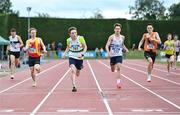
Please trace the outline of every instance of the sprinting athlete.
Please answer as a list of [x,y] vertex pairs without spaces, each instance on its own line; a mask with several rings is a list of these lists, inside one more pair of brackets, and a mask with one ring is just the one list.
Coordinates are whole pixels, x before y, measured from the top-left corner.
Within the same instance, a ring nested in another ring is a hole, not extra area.
[[20,51],[21,49],[20,48],[24,46],[22,45],[24,45],[22,40],[20,36],[16,34],[16,29],[14,28],[12,28],[10,32],[11,36],[9,36],[10,44],[9,50],[10,60],[9,59],[10,63],[9,62],[10,66],[11,74],[11,79],[14,79],[14,75],[16,67],[18,66],[20,62],[19,63]]
[[170,73],[170,66],[171,68],[174,61],[174,40],[172,40],[172,34],[168,34],[167,37],[167,41],[165,41],[164,45],[165,55],[166,59],[167,57],[167,68],[168,74],[167,75],[171,74]]
[[147,74],[147,82],[151,82],[151,73],[153,69],[153,65],[155,61],[156,57],[157,49],[158,44],[161,44],[161,40],[159,36],[158,32],[153,32],[153,26],[152,24],[148,24],[147,27],[147,33],[144,33],[142,38],[140,42],[139,43],[138,50],[141,51],[141,47],[144,42],[144,55],[147,60],[149,64],[148,63]]
[[37,37],[36,38],[37,30],[38,29],[32,28],[31,27],[29,31],[30,37],[26,42],[26,46],[25,50],[29,51],[28,52],[29,60],[29,65],[31,73],[31,76],[33,80],[32,86],[35,87],[36,87],[37,83],[36,82],[36,74],[40,72],[40,65],[41,49],[42,46],[44,53],[47,53],[46,48],[41,38]]
[[106,50],[108,54],[109,58],[110,56],[110,61],[111,71],[113,72],[117,71],[117,88],[121,88],[121,74],[120,70],[123,59],[123,51],[129,52],[128,51],[128,50],[124,44],[125,36],[121,35],[121,31],[122,25],[119,23],[115,23],[114,26],[114,34],[110,35],[106,44]]
[[175,58],[174,63],[174,67],[176,70],[176,65],[179,53],[180,49],[180,41],[178,40],[178,36],[176,34],[174,37],[174,53],[175,57],[174,60]]
[[62,57],[62,58],[66,58],[65,57],[68,51],[69,53],[69,65],[71,69],[72,75],[71,75],[73,90],[72,88],[72,92],[77,92],[76,79],[76,77],[80,76],[80,71],[83,67],[83,63],[84,55],[87,50],[87,46],[85,40],[83,36],[79,36],[77,33],[77,28],[75,27],[70,27],[68,30],[69,36],[70,36],[67,40],[67,47]]

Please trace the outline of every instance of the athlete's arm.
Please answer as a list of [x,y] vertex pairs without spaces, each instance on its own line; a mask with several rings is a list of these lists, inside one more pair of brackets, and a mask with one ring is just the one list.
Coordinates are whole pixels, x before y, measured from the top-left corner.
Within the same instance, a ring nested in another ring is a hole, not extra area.
[[20,47],[19,45],[20,48],[24,46],[23,42],[20,36],[17,37],[19,42],[20,42]]
[[128,48],[124,45],[126,44],[123,44],[123,50],[124,48],[126,52],[129,52]]
[[129,52],[128,48],[127,48],[124,43],[125,40],[125,36],[123,36],[123,50],[124,48],[125,52]]
[[140,50],[141,52],[141,47],[144,42],[145,38],[144,34],[143,36],[140,42],[139,41],[138,50]]
[[85,41],[83,44],[82,44],[84,48],[82,54],[83,56],[87,50],[87,46]]
[[105,47],[108,54],[110,56],[109,46],[110,46],[112,39],[111,35],[108,39],[107,44],[106,42],[106,47]]
[[155,36],[156,39],[153,40],[159,44],[161,44],[161,40],[158,33],[156,31]]
[[64,59],[67,53],[68,51],[69,53],[69,49],[70,49],[68,45],[67,45],[66,49],[63,54],[62,57]]
[[40,39],[41,48],[42,46],[44,53],[47,53],[46,47],[45,46],[42,40],[43,39],[38,38]]
[[166,48],[166,42],[164,42],[164,46],[163,50],[167,49]]

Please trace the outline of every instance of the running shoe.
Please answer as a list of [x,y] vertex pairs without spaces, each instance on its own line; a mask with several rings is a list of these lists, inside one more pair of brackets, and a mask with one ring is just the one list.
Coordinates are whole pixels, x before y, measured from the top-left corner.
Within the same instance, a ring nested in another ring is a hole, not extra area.
[[73,87],[72,92],[77,92],[77,88],[75,87]]

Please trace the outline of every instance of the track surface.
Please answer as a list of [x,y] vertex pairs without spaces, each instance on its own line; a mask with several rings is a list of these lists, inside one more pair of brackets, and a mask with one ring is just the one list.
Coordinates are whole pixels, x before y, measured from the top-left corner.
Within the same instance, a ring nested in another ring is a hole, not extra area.
[[0,78],[0,115],[60,115],[58,114],[67,115],[113,115],[165,115],[169,114],[176,115],[180,115],[180,68],[177,68],[177,70],[172,70],[171,75],[167,76],[166,67],[165,65],[155,64],[153,72],[153,77],[152,82],[146,82],[146,66],[147,64],[145,60],[124,60],[121,71],[122,73],[122,89],[116,89],[116,73],[111,73],[109,65],[109,60],[84,60],[84,68],[81,72],[81,75],[77,79],[78,92],[74,93],[71,92],[72,88],[70,76],[71,72],[68,66],[68,60],[57,60],[42,65],[42,72],[38,76],[37,88],[31,86],[32,82],[29,70],[22,71],[15,74],[15,79],[11,80],[7,77]]

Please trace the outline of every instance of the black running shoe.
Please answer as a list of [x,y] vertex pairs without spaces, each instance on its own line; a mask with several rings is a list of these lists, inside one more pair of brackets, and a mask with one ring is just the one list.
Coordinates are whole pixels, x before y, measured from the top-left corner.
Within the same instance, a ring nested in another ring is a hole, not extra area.
[[77,92],[77,91],[76,87],[73,87],[72,92]]

